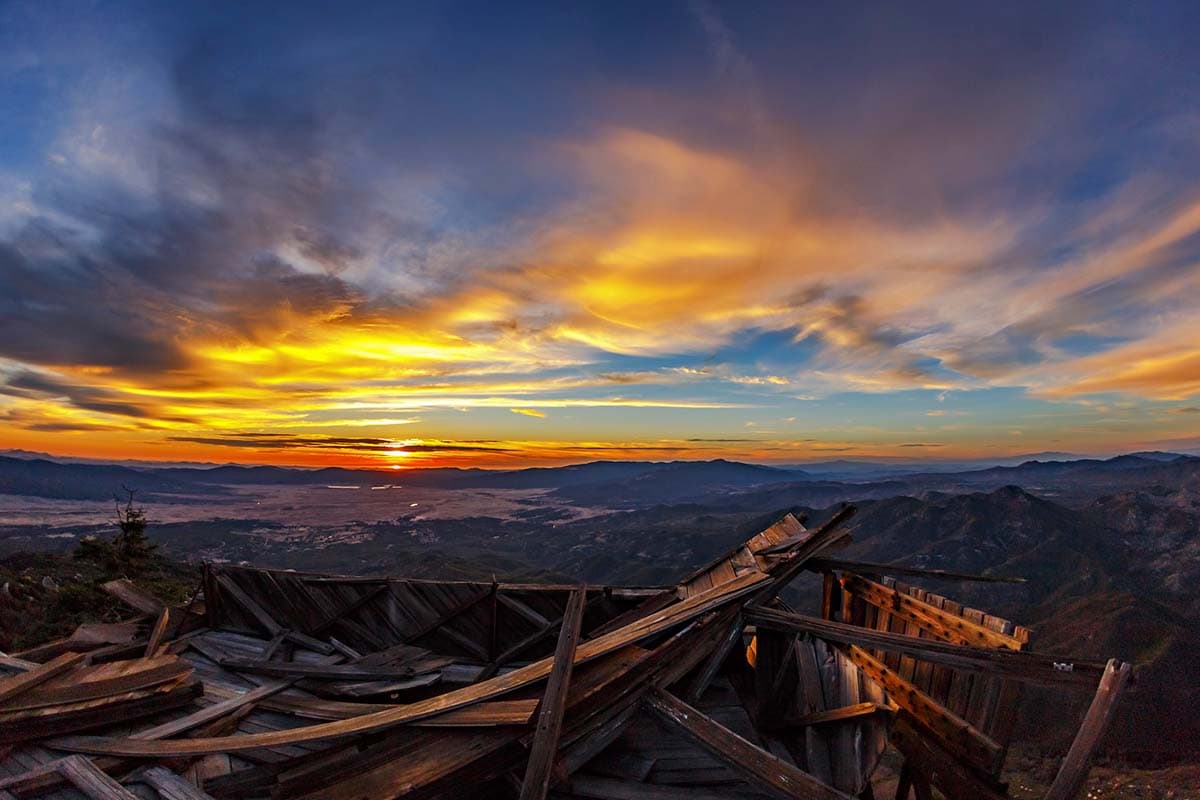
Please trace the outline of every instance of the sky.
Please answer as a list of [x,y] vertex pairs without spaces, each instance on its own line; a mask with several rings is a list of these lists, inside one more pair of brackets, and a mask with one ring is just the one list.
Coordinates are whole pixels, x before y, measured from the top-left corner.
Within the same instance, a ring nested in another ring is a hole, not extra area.
[[964,458],[1056,451],[1200,450],[1200,47],[1200,13],[1194,3],[447,2],[366,3],[0,2],[0,447],[82,457],[312,465],[512,467],[612,459],[728,458],[780,464],[853,457]]

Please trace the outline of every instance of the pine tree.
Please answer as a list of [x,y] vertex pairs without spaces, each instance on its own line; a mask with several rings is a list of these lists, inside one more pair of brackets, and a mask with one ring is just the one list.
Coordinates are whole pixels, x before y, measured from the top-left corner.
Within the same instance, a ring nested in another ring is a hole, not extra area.
[[124,487],[128,496],[123,508],[119,499],[116,500],[117,525],[119,530],[111,540],[96,535],[81,540],[75,552],[75,558],[101,563],[112,575],[135,576],[151,566],[157,557],[157,544],[150,541],[146,535],[147,520],[143,509],[134,505],[134,490]]
[[123,510],[118,503],[117,511],[119,532],[114,536],[113,543],[114,557],[118,566],[127,574],[134,574],[141,571],[151,563],[155,557],[158,546],[146,537],[147,520],[143,509],[134,505],[134,490],[128,490],[128,500]]

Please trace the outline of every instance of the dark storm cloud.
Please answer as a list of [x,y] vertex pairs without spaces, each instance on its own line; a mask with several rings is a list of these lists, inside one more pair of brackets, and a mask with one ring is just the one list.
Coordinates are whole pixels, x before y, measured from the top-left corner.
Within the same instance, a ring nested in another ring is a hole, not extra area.
[[17,243],[0,243],[0,355],[34,364],[67,364],[100,365],[131,373],[154,373],[184,367],[188,360],[176,340],[177,326],[171,325],[170,314],[147,296],[146,289],[117,272],[107,272],[91,259],[78,253],[60,252],[36,262],[22,250],[37,250],[40,244],[58,245],[42,231],[28,231]]
[[0,384],[0,394],[28,399],[65,401],[71,407],[107,414],[138,419],[152,419],[167,422],[187,423],[195,421],[179,415],[166,413],[151,403],[132,402],[126,397],[111,391],[88,385],[68,382],[51,376],[21,369]]

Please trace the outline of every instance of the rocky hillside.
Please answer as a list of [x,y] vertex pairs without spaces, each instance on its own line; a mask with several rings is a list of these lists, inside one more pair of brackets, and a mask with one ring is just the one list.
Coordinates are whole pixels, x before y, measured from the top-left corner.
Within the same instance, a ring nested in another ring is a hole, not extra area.
[[[1200,584],[1195,581],[1200,532],[1192,488],[1153,493],[1137,492],[1103,498],[1084,511],[1071,510],[1013,486],[992,492],[863,502],[853,524],[856,538],[844,557],[989,574],[1027,577],[1028,583],[1014,586],[976,583],[925,582],[932,589],[1026,623],[1034,629],[1033,644],[1038,650],[1096,657],[1116,656],[1139,665],[1135,700],[1122,706],[1111,741],[1127,756],[1150,762],[1200,756],[1200,723],[1190,711],[1200,702],[1200,622],[1195,613],[1200,604]],[[1071,731],[1058,703],[1034,692],[1032,702],[1025,703],[1024,735],[1051,746],[1062,747]],[[1073,713],[1080,714],[1088,698],[1080,697]]]

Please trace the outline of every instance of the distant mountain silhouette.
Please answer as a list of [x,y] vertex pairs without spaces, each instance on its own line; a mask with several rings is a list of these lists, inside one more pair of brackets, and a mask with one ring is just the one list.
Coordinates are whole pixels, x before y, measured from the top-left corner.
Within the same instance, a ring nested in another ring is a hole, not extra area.
[[135,490],[142,499],[159,494],[212,493],[219,490],[213,487],[195,484],[182,476],[169,476],[156,472],[132,469],[127,467],[86,464],[63,464],[40,459],[25,459],[0,457],[0,493],[6,494],[61,499],[86,500],[110,500],[123,493],[123,486]]

